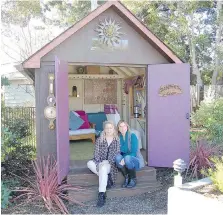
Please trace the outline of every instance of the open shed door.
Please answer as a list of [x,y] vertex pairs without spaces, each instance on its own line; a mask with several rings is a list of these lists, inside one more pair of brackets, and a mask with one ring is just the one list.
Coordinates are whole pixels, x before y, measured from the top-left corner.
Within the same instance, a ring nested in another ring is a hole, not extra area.
[[[175,160],[181,158],[188,164],[189,160],[190,134],[189,135],[190,125],[190,120],[189,116],[190,106],[190,68],[189,64],[162,64],[158,65],[148,65],[147,84],[147,123],[148,159],[148,165],[156,167],[172,167]],[[172,95],[165,95],[169,93]]]
[[66,62],[59,60],[56,56],[55,58],[55,80],[56,102],[56,124],[57,146],[57,151],[58,173],[58,183],[60,184],[63,179],[67,176],[69,169],[69,115],[68,84],[68,66]]

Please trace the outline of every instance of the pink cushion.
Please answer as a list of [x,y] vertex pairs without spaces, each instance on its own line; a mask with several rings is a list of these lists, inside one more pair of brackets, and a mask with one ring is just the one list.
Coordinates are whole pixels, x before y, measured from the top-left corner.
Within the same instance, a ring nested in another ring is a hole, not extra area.
[[76,110],[78,111],[74,111],[81,116],[86,115],[85,111],[81,110]]
[[84,122],[80,127],[79,129],[89,129],[90,127],[89,121],[88,120],[88,116],[85,112],[85,111],[80,110],[78,111],[74,111],[78,114],[79,114],[81,119],[85,121]]

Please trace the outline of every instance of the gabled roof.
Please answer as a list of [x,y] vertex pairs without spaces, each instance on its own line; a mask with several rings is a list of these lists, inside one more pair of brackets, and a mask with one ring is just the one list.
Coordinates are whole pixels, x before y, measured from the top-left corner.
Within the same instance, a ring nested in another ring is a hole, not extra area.
[[111,1],[108,1],[93,11],[87,16],[80,21],[75,24],[58,36],[39,50],[26,60],[23,63],[23,68],[40,68],[40,61],[43,56],[44,56],[60,44],[71,36],[76,32],[86,25],[105,11],[111,7],[115,9],[120,16],[129,22],[132,27],[137,31],[146,39],[159,51],[166,57],[170,59],[170,61],[174,62],[175,63],[182,63],[182,60],[169,48],[160,40],[141,22],[121,3],[118,1],[113,1],[115,0]]

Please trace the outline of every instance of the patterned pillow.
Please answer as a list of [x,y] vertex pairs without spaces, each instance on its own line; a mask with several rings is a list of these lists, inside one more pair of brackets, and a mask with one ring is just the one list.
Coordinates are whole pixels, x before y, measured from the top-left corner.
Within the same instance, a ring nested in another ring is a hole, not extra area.
[[118,113],[118,109],[116,105],[112,104],[104,104],[104,110],[105,114],[115,114],[117,110]]
[[83,125],[84,121],[83,119],[78,116],[78,114],[76,114],[72,111],[70,111],[69,120],[69,126],[70,130],[76,130],[78,129]]
[[78,114],[80,117],[84,122],[80,127],[79,129],[89,129],[90,127],[90,125],[88,119],[88,115],[84,112],[86,111],[78,110],[80,111],[75,111],[77,115]]

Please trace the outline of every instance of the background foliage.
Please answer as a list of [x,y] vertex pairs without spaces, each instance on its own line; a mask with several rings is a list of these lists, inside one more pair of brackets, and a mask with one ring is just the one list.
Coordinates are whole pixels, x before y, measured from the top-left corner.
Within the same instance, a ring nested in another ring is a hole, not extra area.
[[[136,1],[122,0],[121,2],[158,37],[163,41],[181,58],[186,62],[190,62],[191,66],[191,84],[223,84],[223,45],[222,41],[223,27],[223,10],[221,1],[145,1],[147,0]],[[2,30],[3,40],[3,51],[15,61],[19,61],[24,60],[56,36],[53,29],[58,28],[60,33],[89,14],[91,9],[91,1],[85,1],[8,1],[3,1],[2,8],[2,20],[3,26]],[[10,38],[15,47],[11,46],[5,40]],[[99,6],[107,1],[98,1]],[[33,20],[39,21],[34,24]]]

